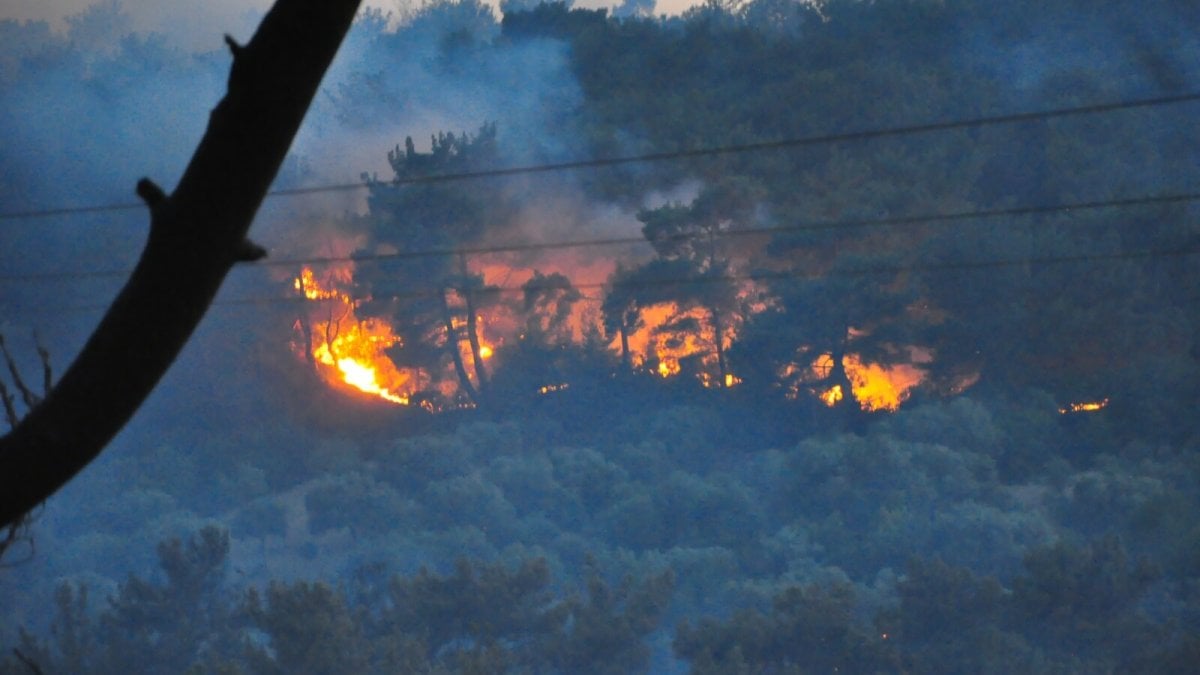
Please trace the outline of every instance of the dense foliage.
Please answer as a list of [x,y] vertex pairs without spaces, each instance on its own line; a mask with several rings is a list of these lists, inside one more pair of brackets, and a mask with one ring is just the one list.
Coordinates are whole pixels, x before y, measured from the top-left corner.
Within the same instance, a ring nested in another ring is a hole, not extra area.
[[[827,136],[1180,93],[1200,85],[1200,18],[1183,0],[1128,2],[923,0],[708,3],[677,17],[653,17],[634,1],[614,12],[506,3],[501,19],[475,0],[423,4],[391,29],[379,14],[365,15],[314,114],[316,127],[388,139],[369,153],[391,176],[367,171],[365,203],[286,245],[293,253],[354,256],[353,279],[328,273],[361,327],[374,320],[390,328],[386,352],[410,383],[405,407],[366,403],[326,386],[312,347],[353,323],[277,304],[201,333],[181,366],[192,376],[150,404],[151,427],[135,428],[39,518],[33,562],[0,571],[1,637],[20,651],[0,662],[0,672],[109,672],[977,672],[1182,672],[1200,659],[1200,334],[1197,204],[1192,199],[1140,200],[1192,192],[1200,159],[1193,103],[612,165],[581,171],[428,181],[429,176]],[[188,57],[144,35],[113,43],[84,39],[108,25],[99,7],[62,37],[36,25],[0,24],[0,93],[6,130],[49,89],[42,76],[114,89],[155,69],[209,82],[215,56]],[[867,365],[920,373],[897,411],[874,410],[856,378]],[[14,163],[0,182],[0,202],[24,206],[40,197],[37,176]],[[616,236],[642,243],[567,253],[546,244]],[[0,136],[16,145],[94,136],[85,119],[56,139]],[[299,157],[287,181],[321,175],[316,154]],[[287,295],[292,278],[262,284]],[[480,253],[517,240],[529,247]]]

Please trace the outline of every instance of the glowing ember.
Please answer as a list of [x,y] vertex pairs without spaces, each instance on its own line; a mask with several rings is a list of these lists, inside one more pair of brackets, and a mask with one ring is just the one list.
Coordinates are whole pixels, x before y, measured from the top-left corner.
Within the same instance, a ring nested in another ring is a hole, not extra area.
[[1099,401],[1072,403],[1058,410],[1060,414],[1066,414],[1086,412],[1094,412],[1105,408],[1110,403],[1107,397]]
[[562,383],[542,386],[538,390],[539,394],[543,395],[563,391],[569,388],[569,383]]
[[832,407],[836,405],[842,400],[844,396],[841,385],[836,385],[823,393],[817,395],[827,406]]
[[698,374],[698,378],[703,386],[707,388],[719,388],[717,387],[731,388],[742,383],[742,379],[731,373],[726,373],[724,379],[710,375],[708,372],[702,372]]

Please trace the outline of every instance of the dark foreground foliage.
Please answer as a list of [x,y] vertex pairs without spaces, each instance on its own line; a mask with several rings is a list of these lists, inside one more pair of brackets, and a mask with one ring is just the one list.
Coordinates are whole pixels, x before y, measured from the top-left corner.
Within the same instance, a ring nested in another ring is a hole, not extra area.
[[[0,663],[0,672],[24,673],[31,663],[47,672],[94,673],[146,672],[301,673],[626,673],[646,671],[651,657],[646,638],[657,630],[673,592],[671,571],[642,579],[625,578],[615,587],[593,574],[584,590],[569,592],[554,584],[545,559],[527,559],[516,564],[459,562],[450,574],[380,577],[365,569],[349,587],[317,582],[272,582],[263,590],[234,591],[223,584],[229,543],[228,533],[209,526],[185,543],[173,539],[158,546],[162,584],[132,576],[102,607],[91,607],[87,586],[63,584],[56,594],[57,608],[48,640],[24,634],[13,656]],[[896,588],[897,601],[865,617],[852,584],[844,582],[787,586],[762,610],[739,610],[727,619],[680,623],[672,647],[695,673],[1070,672],[1181,673],[1200,648],[1195,636],[1175,622],[1148,618],[1149,590],[1161,575],[1145,561],[1132,562],[1118,538],[1107,537],[1081,547],[1057,544],[1032,550],[1011,588],[936,558],[911,560]]]
[[[219,583],[226,573],[229,533],[209,526],[186,542],[171,540],[158,546],[163,583],[153,583],[132,575],[102,607],[91,607],[87,586],[63,584],[56,595],[57,609],[48,642],[24,634],[18,652],[49,673],[163,673],[208,672],[243,673],[552,672],[625,673],[645,670],[651,653],[643,639],[657,628],[672,591],[672,575],[668,572],[644,579],[627,578],[614,586],[593,575],[584,590],[569,592],[554,585],[545,559],[528,559],[511,568],[503,564],[461,562],[445,577],[423,570],[414,576],[374,579],[362,574],[352,589],[315,582],[273,582],[264,589],[234,592]],[[22,672],[27,665],[11,658],[3,662],[3,672]]]

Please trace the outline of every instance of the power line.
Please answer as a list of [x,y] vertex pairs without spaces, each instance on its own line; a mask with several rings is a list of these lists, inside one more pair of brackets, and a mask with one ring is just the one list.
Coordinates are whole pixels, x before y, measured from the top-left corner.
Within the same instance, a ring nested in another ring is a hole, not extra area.
[[[1200,201],[1200,192],[1153,195],[1036,206],[1027,206],[894,217],[816,222],[718,231],[713,236],[722,237],[758,236],[828,230],[910,226],[945,223],[966,220],[1038,215],[1113,208],[1131,208]],[[373,262],[408,260],[435,257],[541,251],[589,247],[650,244],[643,236],[533,243],[520,243],[345,256],[335,256],[257,261],[253,266],[290,267],[326,265],[347,262]],[[0,282],[39,282],[128,276],[133,270],[114,270],[89,272],[58,272],[17,275],[0,275]],[[667,237],[663,241],[681,241],[710,236],[706,233],[692,232]]]
[[[570,285],[575,290],[604,290],[616,287],[631,288],[664,287],[722,283],[780,281],[792,279],[892,275],[916,272],[940,272],[965,271],[1036,265],[1107,262],[1167,258],[1180,258],[1200,254],[1200,245],[1192,245],[1185,248],[1090,254],[1036,256],[1007,259],[881,266],[834,270],[820,274],[796,269],[725,275],[705,275],[689,277],[671,276],[610,282],[596,282]],[[337,298],[313,300],[299,296],[273,296],[257,298],[241,298],[217,300],[211,304],[215,307],[256,306],[341,301]],[[561,286],[550,284],[534,284],[518,286],[485,286],[471,290],[474,295],[500,295],[526,292],[530,290],[563,290]],[[412,300],[433,298],[455,288],[448,285],[437,288],[428,288],[387,295],[376,300]],[[110,305],[92,305],[75,307],[53,308],[47,313],[66,314],[106,311]],[[587,297],[593,302],[601,298]]]
[[[1186,103],[1200,100],[1200,91],[1181,94],[1070,107],[883,128],[760,142],[609,158],[604,158],[395,179],[383,185],[410,185],[553,172],[736,154],[866,140],[881,138],[1035,121]],[[138,201],[103,205],[91,205],[0,213],[0,221],[130,210],[144,208]],[[370,187],[375,184],[361,182],[330,184],[270,191],[267,197],[282,197],[355,190]]]

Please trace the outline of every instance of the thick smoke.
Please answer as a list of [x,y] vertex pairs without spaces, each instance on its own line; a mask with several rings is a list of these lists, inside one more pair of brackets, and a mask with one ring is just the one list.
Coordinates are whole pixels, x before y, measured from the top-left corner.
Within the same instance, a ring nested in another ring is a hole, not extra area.
[[[105,1],[67,19],[64,33],[44,23],[0,22],[0,80],[4,104],[0,109],[0,155],[5,179],[0,185],[0,203],[6,212],[136,201],[131,190],[139,177],[148,176],[171,189],[204,130],[208,111],[222,96],[230,57],[222,50],[186,52],[172,36],[136,30],[147,21],[143,7]],[[583,148],[570,123],[582,100],[562,42],[548,40],[500,44],[498,19],[488,5],[468,1],[425,6],[392,16],[369,10],[354,27],[320,90],[276,187],[354,183],[364,174],[391,179],[385,153],[411,135],[418,149],[428,149],[430,136],[442,131],[473,132],[484,122],[495,122],[505,164],[514,165],[578,158]],[[7,274],[26,275],[127,270],[140,250],[146,226],[144,211],[134,209],[112,213],[5,221],[0,261]],[[364,190],[350,190],[297,199],[269,199],[255,227],[255,236],[275,253],[313,255],[328,247],[320,231],[347,213],[365,209]],[[116,276],[9,285],[0,302],[7,324],[17,332],[62,322],[58,311],[70,307],[101,308],[123,279]],[[567,178],[539,182],[521,189],[554,194],[556,215],[543,220],[559,224],[593,220],[604,230],[636,231],[633,219],[601,206],[593,215]],[[58,354],[73,354],[96,315],[93,311],[53,349]],[[264,296],[261,275],[243,272],[233,276],[229,291]],[[239,39],[248,39],[247,27],[227,27]],[[220,30],[213,30],[209,44],[218,45]],[[542,238],[527,227],[519,235]]]

